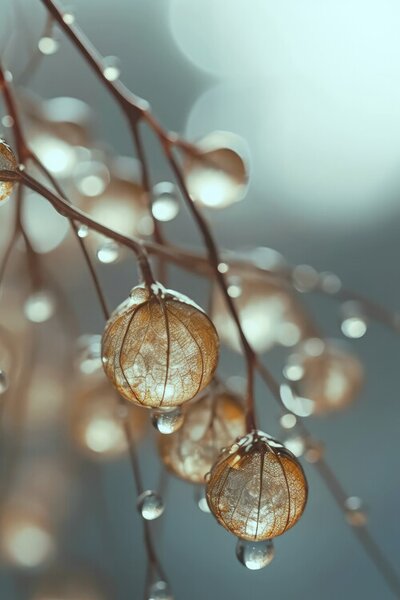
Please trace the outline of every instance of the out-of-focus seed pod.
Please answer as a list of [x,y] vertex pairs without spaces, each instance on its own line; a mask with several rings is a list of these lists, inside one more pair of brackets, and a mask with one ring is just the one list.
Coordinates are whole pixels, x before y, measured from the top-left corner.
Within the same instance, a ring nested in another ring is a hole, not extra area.
[[318,339],[311,339],[302,343],[288,359],[284,372],[293,393],[293,412],[296,412],[296,398],[305,399],[312,403],[310,413],[320,415],[343,409],[352,403],[356,398],[361,388],[363,380],[363,368],[359,359],[342,345],[329,341],[325,342]]
[[238,437],[245,434],[245,418],[243,406],[238,397],[226,391],[211,391],[197,401],[186,406],[184,423],[178,431],[168,436],[159,436],[159,448],[161,457],[165,465],[171,472],[185,480],[194,483],[204,483],[204,477],[211,468],[217,457],[222,447],[228,446]]
[[178,432],[168,436],[159,436],[159,446],[161,457],[166,467],[174,474],[192,483],[204,483],[204,477],[211,468],[219,453],[222,448],[231,444],[236,438],[245,434],[245,419],[243,406],[239,399],[231,393],[224,391],[210,391],[197,401],[187,407],[185,414],[185,420]]
[[206,207],[219,209],[224,208],[242,199],[246,193],[248,182],[248,168],[242,155],[244,142],[239,136],[228,132],[216,131],[209,134],[197,143],[198,154],[186,153],[186,159],[184,165],[184,172],[187,188],[193,200]]

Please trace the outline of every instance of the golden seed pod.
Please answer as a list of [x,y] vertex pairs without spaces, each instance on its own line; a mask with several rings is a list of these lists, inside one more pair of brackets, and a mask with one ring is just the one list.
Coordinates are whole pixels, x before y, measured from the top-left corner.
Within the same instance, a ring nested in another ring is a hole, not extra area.
[[187,154],[184,166],[184,174],[187,187],[193,200],[204,206],[219,209],[224,208],[242,199],[247,191],[248,179],[247,165],[241,155],[243,140],[238,136],[228,132],[216,131],[209,134],[196,144],[199,151],[199,155]]
[[133,440],[139,441],[143,435],[148,422],[146,412],[133,406],[121,406],[114,389],[101,371],[88,377],[89,382],[77,393],[73,402],[70,414],[70,428],[73,439],[79,448],[92,457],[96,457],[104,459],[116,459],[127,451],[128,445],[124,428],[124,418],[128,424]]
[[331,342],[326,342],[313,338],[304,342],[288,359],[284,372],[286,377],[291,383],[291,389],[294,394],[294,403],[297,397],[308,399],[312,402],[310,413],[321,415],[331,412],[344,409],[355,400],[362,386],[364,375],[363,365],[356,356],[345,349],[342,345]]
[[159,284],[150,290],[143,286],[134,287],[128,299],[116,309],[107,323],[102,339],[102,357],[104,370],[115,387],[122,396],[133,403],[150,408],[166,408],[178,406],[192,398],[209,384],[217,366],[219,346],[219,340],[214,326],[208,317],[197,305],[184,295],[164,288]]
[[184,424],[178,431],[168,436],[164,435],[159,435],[159,449],[162,460],[165,465],[171,472],[185,480],[194,483],[204,483],[204,478],[206,474],[212,467],[222,447],[229,445],[238,437],[245,434],[245,416],[242,404],[238,397],[226,391],[210,391],[197,401],[186,408]]
[[[111,179],[102,192],[91,197],[81,195],[77,200],[80,207],[98,222],[123,235],[130,236],[142,236],[151,235],[153,231],[153,225],[149,208],[148,195],[140,184],[132,180],[111,173]],[[108,238],[93,231],[89,237],[89,242],[97,248],[100,243],[104,243]]]
[[[260,354],[279,344],[288,347],[295,345],[306,335],[307,327],[307,320],[301,306],[288,286],[265,274],[259,275],[238,267],[229,269],[227,276],[228,292],[231,296],[237,309],[244,333],[254,350]],[[227,309],[225,299],[218,286],[214,286],[214,290],[212,302],[212,318],[222,342],[235,351],[241,351],[241,344],[236,325]]]
[[[0,139],[0,170],[15,171],[17,167],[17,160],[11,148],[5,141]],[[0,203],[2,203],[9,199],[13,189],[14,185],[14,181],[0,181]]]
[[206,488],[207,500],[211,511],[222,526],[239,538],[251,541],[262,541],[281,535],[296,524],[304,510],[307,499],[308,486],[302,467],[293,454],[281,444],[262,432],[254,431],[223,452],[211,470]]

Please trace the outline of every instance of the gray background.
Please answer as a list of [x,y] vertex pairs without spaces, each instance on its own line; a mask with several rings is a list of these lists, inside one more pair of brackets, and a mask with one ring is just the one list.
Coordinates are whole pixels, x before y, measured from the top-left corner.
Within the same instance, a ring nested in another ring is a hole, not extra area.
[[[120,57],[123,81],[138,94],[150,100],[154,112],[167,127],[195,137],[215,128],[229,129],[247,138],[254,181],[244,202],[209,217],[221,247],[270,246],[282,252],[289,261],[339,273],[345,285],[363,293],[395,310],[400,294],[398,265],[400,132],[399,74],[400,46],[396,32],[400,11],[394,2],[290,2],[224,1],[87,0],[69,4],[86,33],[103,54]],[[277,557],[267,570],[249,573],[237,563],[234,554],[235,540],[195,506],[191,487],[172,479],[168,488],[166,514],[157,536],[157,545],[177,600],[261,598],[331,600],[338,599],[391,600],[392,594],[352,535],[336,505],[311,467],[305,464],[310,486],[309,505],[300,523],[276,543]],[[398,443],[400,408],[398,397],[398,338],[373,323],[365,336],[353,346],[366,365],[367,381],[360,398],[348,411],[326,420],[310,419],[311,430],[326,443],[326,457],[350,494],[359,495],[367,503],[370,529],[398,569],[400,526],[398,511],[400,501]],[[114,600],[141,599],[145,568],[139,521],[134,505],[134,490],[126,460],[102,466],[81,461],[82,504],[65,529],[60,564],[80,562],[100,569],[115,585]],[[97,132],[118,154],[129,154],[132,148],[122,119],[112,101],[69,43],[62,40],[59,53],[46,59],[31,83],[32,90],[47,98],[64,95],[80,97],[94,107]],[[40,1],[20,0],[15,22],[11,0],[4,0],[6,19],[1,25],[4,38],[17,21],[21,36],[24,22],[34,40],[44,16]],[[89,281],[80,278],[72,284],[71,297],[86,331],[100,331],[103,322],[95,306]],[[111,305],[126,296],[132,282],[132,264],[101,269]],[[328,299],[306,299],[326,334],[339,337],[338,307]],[[260,385],[256,393],[262,426],[271,433],[281,436],[271,395]],[[201,246],[185,212],[167,228],[168,235],[182,245]],[[204,283],[173,269],[170,284],[202,302],[207,298]],[[0,582],[1,598],[15,600],[27,598],[13,572],[3,568]],[[158,468],[150,442],[143,447],[141,458],[148,487],[157,484]],[[15,37],[9,66],[22,64],[30,49],[27,35],[24,44]],[[153,182],[167,177],[167,170],[149,139]],[[243,373],[243,364],[236,355],[225,353],[220,370],[227,375]],[[265,358],[279,377],[281,354]]]

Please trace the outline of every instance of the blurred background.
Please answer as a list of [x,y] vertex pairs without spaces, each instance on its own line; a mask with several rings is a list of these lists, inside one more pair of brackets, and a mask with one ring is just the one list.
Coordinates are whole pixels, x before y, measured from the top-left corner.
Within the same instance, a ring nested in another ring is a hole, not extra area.
[[[395,1],[319,1],[169,0],[88,0],[63,3],[103,56],[107,57],[128,87],[148,101],[162,124],[194,141],[217,129],[233,132],[243,138],[251,177],[246,198],[222,211],[205,211],[220,245],[223,249],[274,248],[291,264],[310,264],[317,270],[337,273],[345,285],[394,310],[399,307],[400,145],[400,7]],[[0,323],[12,333],[11,349],[20,369],[18,398],[29,398],[6,413],[3,439],[0,597],[9,600],[124,600],[142,598],[146,571],[140,519],[136,509],[135,490],[126,453],[100,457],[82,449],[71,412],[81,393],[82,360],[76,367],[76,336],[101,334],[104,323],[88,274],[62,219],[33,194],[25,204],[25,224],[51,282],[52,294],[32,299],[22,249],[16,248],[0,310]],[[281,598],[390,600],[393,596],[357,541],[324,485],[309,464],[304,464],[311,490],[307,509],[299,524],[276,542],[276,558],[266,570],[251,573],[235,560],[235,540],[197,507],[193,486],[171,477],[165,485],[166,514],[154,528],[157,546],[176,599]],[[53,42],[43,42],[46,14],[39,0],[3,0],[0,28],[2,60],[13,73],[30,135],[44,158],[48,149],[40,129],[42,100],[70,97],[85,102],[46,105],[53,116],[74,109],[84,127],[74,132],[78,147],[95,146],[97,152],[69,157],[66,146],[52,147],[48,167],[57,155],[53,171],[67,185],[72,167],[75,199],[87,209],[108,176],[101,167],[104,157],[117,175],[135,170],[132,146],[121,112],[73,47],[56,28]],[[398,337],[371,321],[365,335],[349,342],[365,367],[366,381],[356,403],[328,418],[310,416],[307,421],[316,439],[324,441],[326,458],[350,495],[364,499],[371,532],[398,569],[400,484],[397,445],[400,422],[398,394]],[[100,276],[112,308],[124,299],[137,280],[135,262],[94,239]],[[342,338],[340,306],[329,298],[305,293],[301,298],[327,338]],[[185,247],[201,250],[201,241],[181,201],[177,217],[164,225],[167,238]],[[138,449],[146,488],[160,487],[163,477],[154,447],[155,432],[149,427]],[[209,287],[205,280],[171,267],[167,286],[189,295],[201,305],[207,306]],[[279,438],[284,437],[270,393],[261,384],[256,388],[261,427]],[[155,141],[151,135],[145,138],[152,184],[172,179]],[[225,348],[219,370],[238,390],[245,368],[239,355]],[[265,360],[279,379],[286,350],[267,351]],[[9,235],[10,202],[0,209],[0,249]],[[143,219],[139,233],[150,235],[151,225],[138,200],[137,209]],[[43,56],[35,68],[32,62],[41,35]],[[2,136],[11,139],[9,123],[2,118]],[[20,320],[30,310],[29,327]],[[80,343],[87,353],[87,337]]]

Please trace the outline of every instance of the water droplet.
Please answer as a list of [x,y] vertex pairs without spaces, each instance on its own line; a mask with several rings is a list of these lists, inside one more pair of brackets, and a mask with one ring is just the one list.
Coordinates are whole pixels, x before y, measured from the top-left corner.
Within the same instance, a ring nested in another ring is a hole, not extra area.
[[354,496],[351,497],[347,498],[344,504],[345,511],[345,515],[347,522],[351,525],[355,527],[361,527],[367,524],[367,515],[364,508],[361,498]]
[[149,587],[147,596],[149,600],[173,600],[173,596],[168,583],[160,579],[159,581],[152,583]]
[[164,505],[161,497],[155,492],[151,490],[148,490],[139,495],[137,502],[137,507],[143,518],[147,520],[154,520],[160,517],[164,511]]
[[293,436],[284,440],[285,447],[297,457],[302,456],[305,450],[305,439],[301,436]]
[[1,122],[3,126],[7,128],[11,128],[14,124],[14,120],[10,115],[6,115],[2,117]]
[[178,430],[182,426],[184,419],[183,411],[179,408],[168,410],[156,410],[152,411],[151,416],[153,425],[160,433],[165,434],[170,434]]
[[295,415],[291,413],[288,413],[283,415],[280,419],[280,424],[282,428],[287,429],[291,429],[296,426],[297,420],[297,419]]
[[250,570],[258,570],[263,568],[270,564],[274,557],[274,546],[272,540],[268,540],[260,542],[252,542],[239,539],[236,548],[236,555],[238,559],[244,566]]
[[6,374],[3,370],[0,369],[0,394],[2,394],[6,392],[8,388],[9,384],[7,375]]
[[68,25],[70,25],[74,23],[75,21],[75,16],[71,13],[64,13],[63,17],[63,21]]
[[56,53],[59,47],[59,43],[53,38],[51,37],[45,36],[40,39],[38,43],[38,47],[41,53],[45,55],[52,55]]
[[342,332],[346,337],[354,339],[358,339],[364,336],[367,331],[367,324],[362,317],[353,316],[344,319],[341,324],[341,328]]
[[242,292],[241,286],[232,284],[230,285],[229,285],[227,289],[228,293],[231,298],[237,298],[241,296]]
[[87,237],[89,233],[89,229],[87,225],[83,224],[80,224],[77,230],[77,233],[79,237],[83,239]]
[[32,294],[25,303],[24,310],[25,315],[30,322],[41,323],[47,321],[53,316],[55,309],[55,301],[53,296],[47,291],[40,291]]
[[105,164],[96,160],[85,160],[87,161],[82,161],[75,167],[73,175],[75,184],[79,192],[84,196],[94,198],[102,194],[106,189],[110,181],[110,172]]
[[203,486],[196,486],[195,491],[195,499],[196,503],[201,511],[207,514],[211,512],[206,498],[205,489]]
[[223,262],[222,262],[218,264],[218,271],[223,274],[227,273],[229,269],[229,265],[227,263]]
[[340,291],[342,285],[340,280],[338,276],[333,273],[329,272],[324,272],[320,274],[320,286],[323,291],[329,294],[335,294]]
[[118,57],[113,56],[109,56],[104,58],[104,63],[103,74],[105,78],[109,81],[116,81],[120,76],[120,72],[119,61]]
[[113,263],[117,261],[120,255],[119,250],[119,245],[112,241],[108,241],[97,250],[97,257],[99,261],[104,264],[109,264]]
[[77,364],[81,372],[85,374],[91,374],[102,368],[101,353],[101,335],[82,335],[77,342]]
[[176,187],[170,182],[162,182],[153,187],[154,201],[152,207],[152,213],[155,219],[164,222],[172,221],[179,213],[179,203],[177,197]]
[[319,281],[319,277],[317,271],[312,267],[308,265],[297,265],[293,270],[292,276],[293,280],[294,287],[300,292],[307,292],[313,290],[317,285]]

